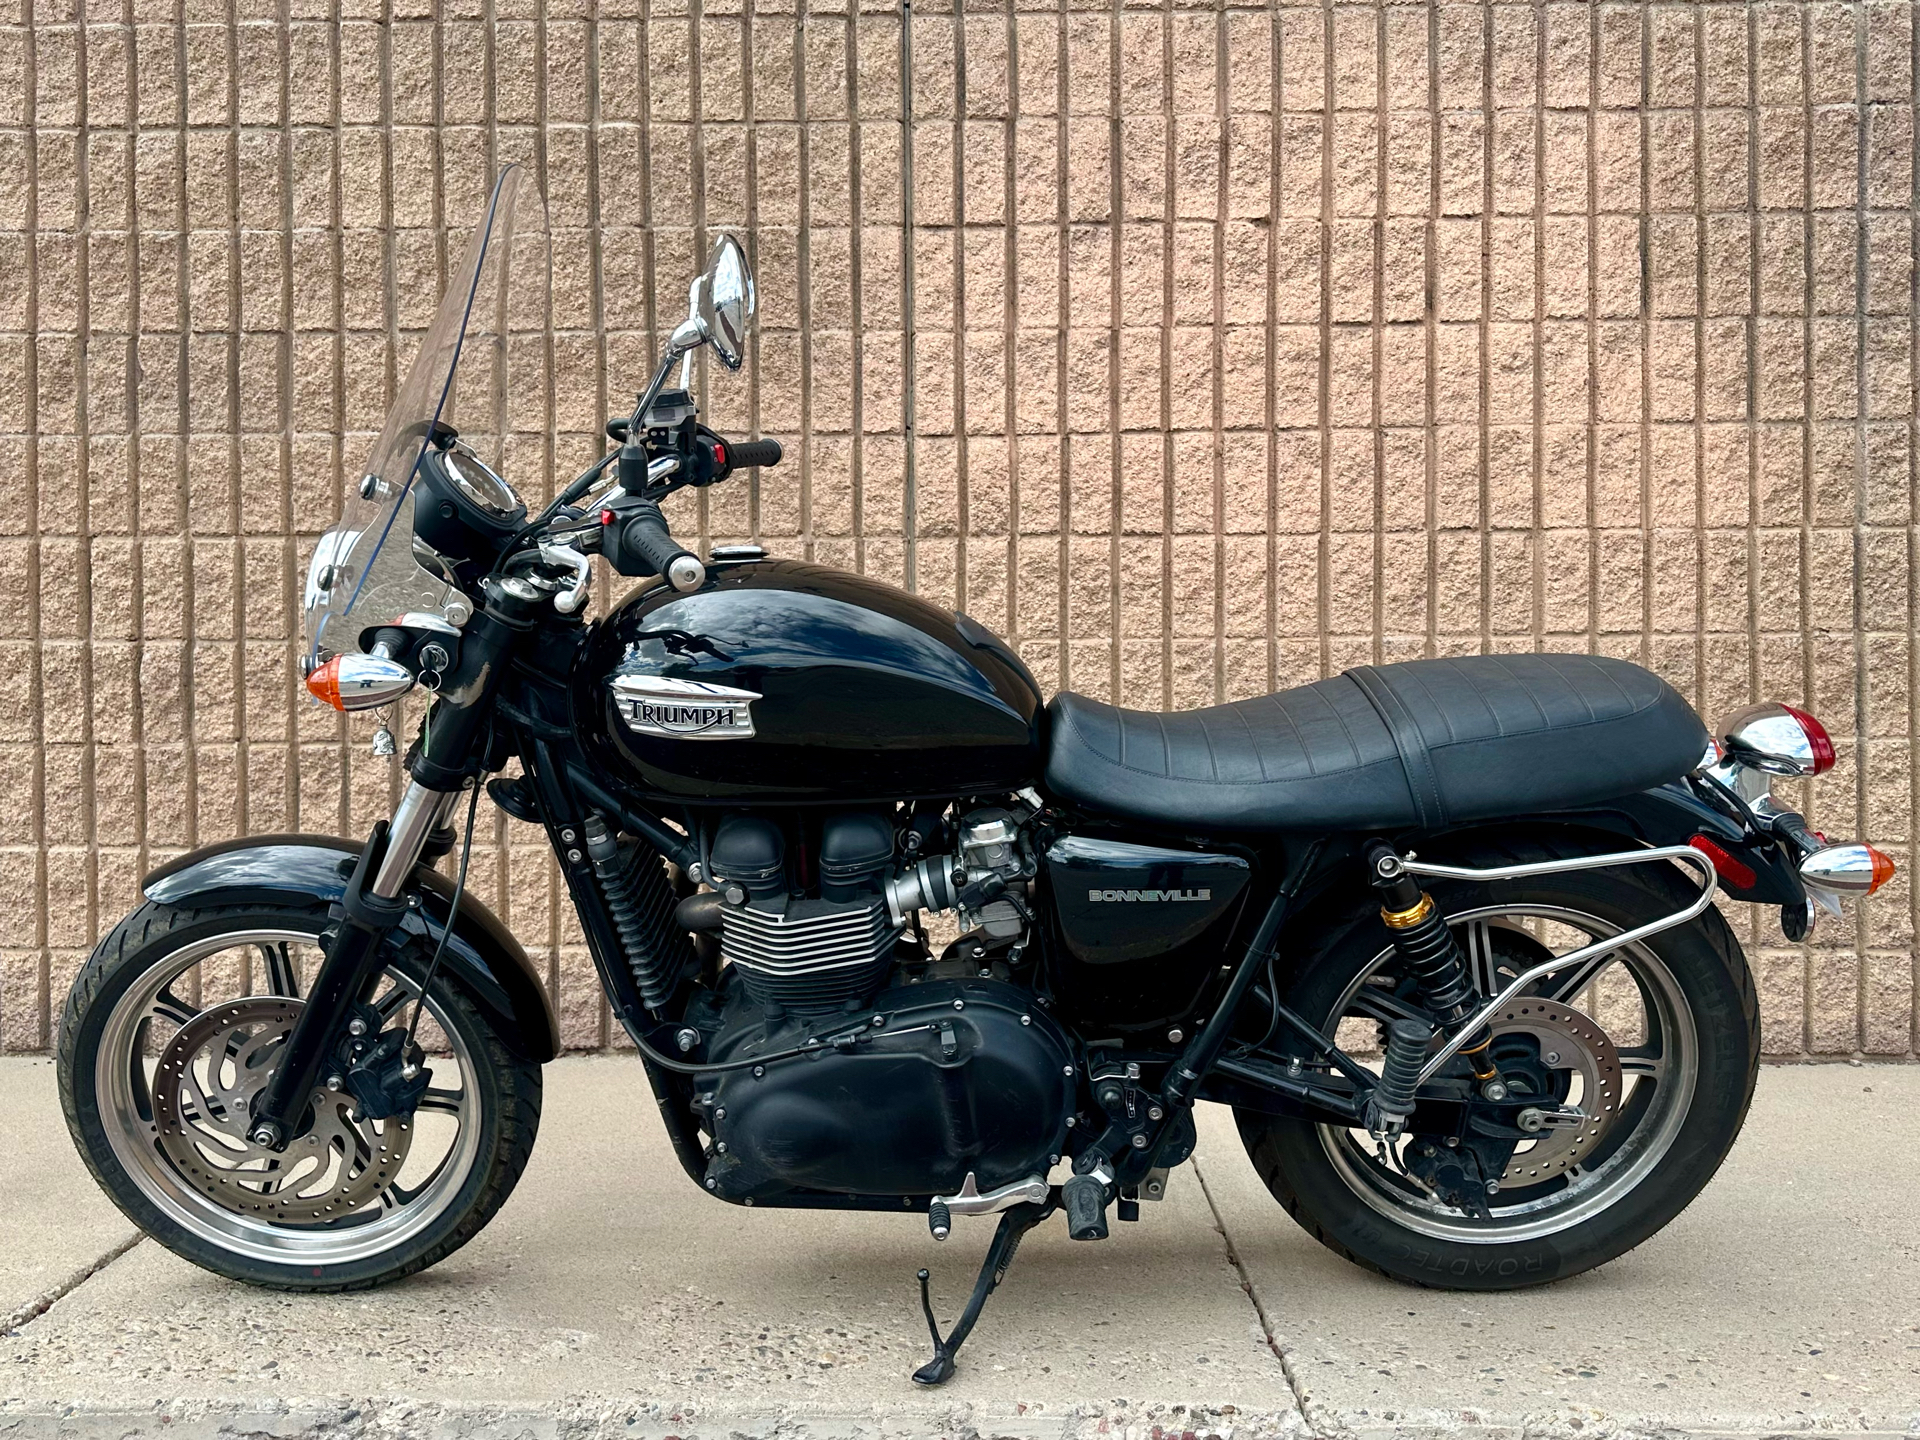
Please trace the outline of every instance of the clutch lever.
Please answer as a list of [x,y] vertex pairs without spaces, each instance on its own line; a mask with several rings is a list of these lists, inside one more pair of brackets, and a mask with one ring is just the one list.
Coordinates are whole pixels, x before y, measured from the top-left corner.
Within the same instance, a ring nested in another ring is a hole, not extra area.
[[574,614],[586,604],[592,573],[591,563],[586,555],[573,546],[542,543],[537,552],[543,562],[570,569],[574,572],[567,586],[554,596],[555,609],[562,614]]

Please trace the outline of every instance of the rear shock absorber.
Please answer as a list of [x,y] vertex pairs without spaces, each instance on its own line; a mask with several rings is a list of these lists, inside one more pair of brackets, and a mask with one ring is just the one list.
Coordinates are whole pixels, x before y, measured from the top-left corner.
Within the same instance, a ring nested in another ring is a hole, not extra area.
[[587,853],[644,1005],[654,1011],[667,1003],[694,958],[688,934],[673,923],[675,902],[660,856],[642,839],[625,851],[600,814],[590,812],[583,825]]
[[[1382,900],[1381,916],[1405,967],[1425,1003],[1445,1028],[1461,1024],[1475,1012],[1479,998],[1470,980],[1459,942],[1427,893],[1422,890],[1393,847],[1377,840],[1367,850],[1370,882]],[[1491,1032],[1484,1027],[1459,1051],[1484,1087],[1500,1083],[1499,1071],[1490,1058]]]

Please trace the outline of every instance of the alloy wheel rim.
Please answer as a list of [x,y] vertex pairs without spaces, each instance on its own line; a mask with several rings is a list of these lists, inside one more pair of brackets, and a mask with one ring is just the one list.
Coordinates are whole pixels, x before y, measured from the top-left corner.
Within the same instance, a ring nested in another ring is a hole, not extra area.
[[[1628,1128],[1596,1137],[1581,1159],[1538,1182],[1509,1188],[1489,1197],[1492,1222],[1479,1221],[1443,1204],[1383,1161],[1364,1132],[1323,1124],[1316,1127],[1322,1145],[1337,1173],[1358,1198],[1383,1217],[1433,1239],[1480,1245],[1504,1244],[1559,1234],[1604,1212],[1636,1188],[1669,1151],[1687,1117],[1698,1076],[1698,1042],[1691,1008],[1670,969],[1644,943],[1609,953],[1569,976],[1551,976],[1528,990],[1593,1024],[1571,1004],[1617,965],[1625,967],[1641,999],[1643,1039],[1636,1045],[1606,1044],[1618,1057],[1620,1078],[1632,1081],[1614,1101],[1619,1112],[1609,1129]],[[1525,934],[1524,921],[1561,925],[1597,940],[1621,933],[1622,926],[1570,907],[1528,903],[1481,906],[1447,917],[1461,939],[1474,983],[1483,995],[1494,993],[1502,970],[1519,971],[1499,964],[1505,929]],[[1350,1013],[1366,982],[1396,957],[1389,945],[1378,952],[1339,996],[1330,1023],[1367,1017]],[[1522,1161],[1530,1147],[1545,1141],[1524,1144],[1514,1158]],[[1606,1061],[1600,1057],[1592,1074],[1601,1075]],[[1414,1143],[1410,1136],[1395,1143],[1398,1148]]]
[[[155,1043],[154,1026],[209,1028],[210,1013],[244,1007],[263,1018],[297,986],[299,969],[293,946],[319,953],[315,931],[258,926],[225,931],[174,949],[147,967],[117,999],[103,1027],[95,1059],[95,1089],[102,1128],[119,1165],[148,1201],[193,1237],[234,1255],[269,1263],[318,1267],[366,1261],[412,1241],[446,1214],[474,1171],[485,1115],[475,1064],[469,1047],[442,1005],[429,996],[425,1012],[441,1029],[452,1054],[433,1057],[434,1083],[410,1127],[408,1163],[348,1213],[295,1225],[248,1213],[229,1195],[225,1204],[181,1173],[178,1136],[162,1145],[159,1114],[170,1107],[155,1104],[154,1084],[167,1043]],[[260,975],[269,991],[198,1007],[180,997],[175,985],[202,961],[236,950],[258,951]],[[418,993],[416,983],[389,966],[377,984],[375,1004],[388,1017],[403,1015]],[[191,1108],[198,1098],[189,1084],[171,1109]],[[199,1134],[209,1144],[219,1145],[218,1126],[203,1126]],[[170,1084],[186,1083],[170,1070]]]

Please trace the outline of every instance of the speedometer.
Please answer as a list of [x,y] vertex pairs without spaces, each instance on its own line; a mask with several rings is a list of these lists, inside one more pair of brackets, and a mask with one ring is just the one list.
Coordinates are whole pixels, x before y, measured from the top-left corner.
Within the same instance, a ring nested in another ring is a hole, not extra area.
[[450,426],[437,426],[420,459],[415,506],[415,534],[437,553],[454,562],[491,557],[525,522],[528,510],[510,485],[455,436]]

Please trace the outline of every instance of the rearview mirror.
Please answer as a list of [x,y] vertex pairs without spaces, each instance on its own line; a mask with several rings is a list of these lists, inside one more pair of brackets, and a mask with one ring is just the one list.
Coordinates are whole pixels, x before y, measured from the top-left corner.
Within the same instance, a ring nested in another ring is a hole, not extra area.
[[730,370],[739,370],[745,359],[750,322],[754,312],[754,287],[744,252],[737,241],[730,235],[719,238],[705,273],[695,285],[692,297],[694,314],[702,323],[708,340],[721,362]]

